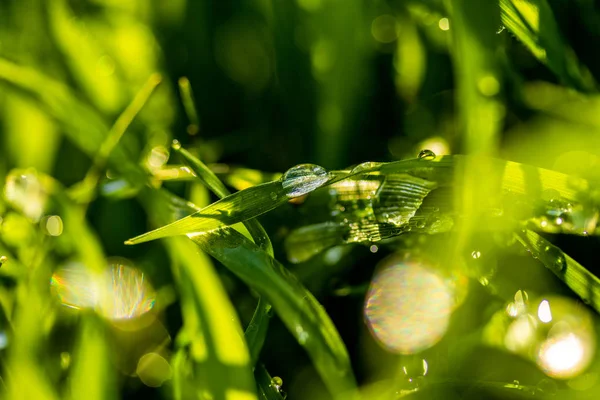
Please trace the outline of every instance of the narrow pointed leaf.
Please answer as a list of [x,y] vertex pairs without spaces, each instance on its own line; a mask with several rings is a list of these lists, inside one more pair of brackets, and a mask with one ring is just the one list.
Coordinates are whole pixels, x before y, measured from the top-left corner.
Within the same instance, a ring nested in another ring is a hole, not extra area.
[[356,389],[347,351],[334,325],[323,308],[308,290],[276,260],[271,257],[242,235],[230,228],[226,228],[218,231],[192,237],[193,241],[237,275],[241,279],[269,301],[288,329],[300,344],[307,350],[321,376],[335,398],[342,399],[353,398]]
[[598,312],[600,312],[600,279],[572,258],[562,251],[559,247],[555,246],[538,234],[530,230],[526,230],[521,232],[517,233],[518,240],[537,258],[587,304],[594,308]]

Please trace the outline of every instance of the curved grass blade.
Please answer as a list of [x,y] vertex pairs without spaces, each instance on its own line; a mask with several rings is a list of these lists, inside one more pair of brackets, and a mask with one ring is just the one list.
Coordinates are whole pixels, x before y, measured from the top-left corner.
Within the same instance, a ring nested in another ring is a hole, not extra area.
[[214,230],[253,218],[272,210],[287,201],[280,181],[268,183],[237,192],[214,203],[189,216],[170,224],[128,240],[125,244],[136,244],[170,236],[185,235],[192,235],[196,233],[208,232]]
[[184,235],[191,236],[214,230],[256,217],[277,207],[291,199],[307,194],[328,183],[337,180],[336,175],[329,173],[322,167],[312,164],[302,164],[291,168],[285,173],[279,181],[275,181],[252,187],[232,194],[187,217],[168,225],[126,241],[125,244],[136,244],[169,236]]
[[[251,357],[251,365],[255,365],[266,338],[269,324],[271,305],[259,298],[258,305],[250,323],[245,332],[245,336]],[[209,168],[200,160],[192,155],[186,150],[174,142],[173,149],[180,154],[196,175],[205,185],[219,197],[223,198],[230,194],[229,190],[225,186]],[[243,222],[256,244],[263,250],[272,257],[274,256],[272,244],[266,232],[260,223],[255,219],[251,219]]]
[[[205,186],[215,193],[219,198],[223,199],[231,194],[225,186],[219,179],[203,162],[192,155],[185,149],[181,148],[179,142],[174,141],[172,148],[181,156]],[[251,219],[243,222],[256,244],[273,257],[273,250],[271,242],[266,232],[260,223],[255,219]]]
[[516,233],[518,241],[546,266],[550,270],[587,304],[594,308],[598,312],[600,312],[600,279],[576,261],[563,252],[559,247],[555,246],[538,234],[530,230],[526,230]]
[[242,235],[229,227],[216,231],[191,237],[203,250],[214,257],[270,302],[288,329],[307,351],[328,388],[336,399],[349,399],[356,395],[356,386],[346,349],[335,327],[323,308],[308,290],[276,260]]
[[595,84],[589,72],[578,61],[575,54],[565,41],[556,22],[551,8],[546,0],[500,0],[501,18],[503,23],[531,52],[539,61],[546,65],[565,84],[581,91],[593,91]]

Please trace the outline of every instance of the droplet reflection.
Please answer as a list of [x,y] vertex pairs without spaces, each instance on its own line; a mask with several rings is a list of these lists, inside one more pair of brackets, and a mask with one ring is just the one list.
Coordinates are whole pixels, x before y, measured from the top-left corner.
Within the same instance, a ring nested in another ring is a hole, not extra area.
[[103,273],[94,273],[88,270],[84,265],[77,263],[68,264],[54,273],[51,280],[51,287],[62,303],[67,306],[78,309],[95,308],[99,314],[112,321],[127,320],[141,316],[154,307],[156,295],[154,290],[142,272],[120,261],[111,263]]
[[387,266],[374,277],[367,295],[364,312],[370,330],[379,343],[392,352],[403,354],[413,354],[429,348],[438,342],[446,332],[453,304],[453,294],[451,288],[437,275],[417,262],[401,262],[391,259],[384,262]]

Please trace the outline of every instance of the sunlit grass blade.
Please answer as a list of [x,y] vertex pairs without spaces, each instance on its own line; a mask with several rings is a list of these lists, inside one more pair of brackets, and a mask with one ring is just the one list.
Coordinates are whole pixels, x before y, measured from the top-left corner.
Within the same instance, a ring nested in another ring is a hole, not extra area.
[[228,268],[247,284],[267,299],[299,344],[305,347],[321,376],[335,398],[342,399],[353,398],[356,389],[347,351],[335,327],[326,312],[309,291],[276,260],[271,257],[242,235],[230,228],[225,228],[217,231],[191,237],[193,241]]
[[[255,365],[265,340],[269,324],[269,311],[272,306],[260,298],[256,310],[250,323],[246,330],[245,335],[248,347],[250,351],[252,365]],[[192,155],[177,143],[172,149],[179,153],[201,181],[220,198],[224,198],[231,193],[225,186],[211,170],[200,160]],[[255,219],[251,219],[243,222],[254,241],[259,247],[272,257],[274,256],[272,245],[268,235],[260,223]]]
[[256,217],[277,207],[291,199],[307,194],[326,184],[336,180],[337,176],[314,164],[302,164],[291,168],[285,173],[279,181],[275,181],[252,187],[235,193],[220,200],[190,216],[127,241],[126,244],[135,244],[168,236],[185,235],[194,235],[214,230]]
[[600,312],[600,279],[576,261],[562,251],[559,247],[555,246],[538,234],[530,230],[526,230],[517,233],[517,238],[521,244],[533,254],[539,260],[587,304],[594,308],[598,312]]
[[173,223],[126,241],[126,244],[136,244],[170,236],[193,234],[197,232],[206,232],[214,230],[256,217],[273,209],[287,201],[285,197],[275,195],[272,199],[269,193],[282,194],[281,184],[277,182],[272,182],[237,192],[202,209],[198,212]]
[[93,316],[87,314],[83,319],[77,346],[73,354],[73,365],[69,376],[70,398],[74,400],[84,398],[92,400],[114,399],[117,394],[116,383],[116,376],[113,376],[114,372],[110,360],[106,355],[110,352],[110,348],[108,344],[105,329],[100,322]]
[[[178,261],[178,283],[183,294],[182,307],[184,326],[179,338],[180,346],[189,345],[189,367],[181,366],[182,372],[188,367],[193,373],[176,378],[185,381],[193,380],[189,384],[182,383],[183,387],[191,387],[195,391],[202,388],[214,399],[226,400],[232,398],[247,399],[255,398],[256,389],[253,377],[248,350],[242,335],[241,326],[234,309],[217,275],[207,259],[200,254],[196,246],[182,238],[169,238],[166,242],[171,259]],[[190,394],[184,392],[182,398],[189,398]],[[186,360],[178,360],[184,364]]]
[[548,66],[564,84],[583,91],[593,91],[595,84],[591,75],[578,61],[575,54],[565,41],[559,29],[550,6],[546,0],[500,0],[501,18],[503,23],[531,52],[538,60]]

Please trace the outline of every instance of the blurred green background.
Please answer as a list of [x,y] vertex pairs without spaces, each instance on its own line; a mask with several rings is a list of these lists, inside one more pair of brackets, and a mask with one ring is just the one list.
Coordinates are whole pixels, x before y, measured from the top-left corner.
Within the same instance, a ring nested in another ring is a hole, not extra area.
[[[596,81],[600,78],[600,2],[589,0],[238,0],[19,0],[0,0],[0,176],[3,182],[15,167],[42,176],[44,190],[68,195],[48,202],[37,216],[0,201],[0,254],[11,255],[2,270],[0,298],[8,344],[24,330],[36,330],[13,349],[2,345],[3,382],[13,379],[6,398],[60,398],[71,393],[86,393],[87,377],[107,390],[96,398],[176,398],[161,362],[170,360],[182,322],[181,293],[173,276],[173,255],[155,243],[129,247],[122,242],[155,227],[156,221],[134,197],[140,187],[108,185],[111,178],[136,175],[123,158],[153,174],[165,165],[182,163],[177,157],[168,157],[173,138],[207,164],[217,163],[276,173],[301,163],[316,163],[332,171],[367,161],[392,161],[416,157],[421,149],[431,149],[437,154],[472,154],[498,157],[557,171],[598,182],[600,153],[600,100]],[[73,254],[94,260],[123,256],[144,272],[158,293],[156,303],[160,317],[141,332],[105,328],[92,316],[63,315],[54,305],[45,285],[57,267],[73,260]],[[359,385],[376,381],[378,366],[395,359],[370,340],[362,318],[364,288],[355,295],[341,295],[335,290],[367,284],[378,261],[393,251],[386,248],[375,254],[366,247],[355,247],[324,273],[322,260],[291,268],[324,305],[346,343]],[[504,303],[480,288],[471,286],[470,302],[458,311],[449,339],[426,355],[441,377],[453,368],[449,360],[461,360],[456,375],[468,381],[512,382],[515,378],[534,386],[544,375],[525,361],[495,350],[473,351],[472,343],[452,341],[481,328]],[[275,316],[260,358],[271,374],[281,376],[290,399],[329,398],[307,355]],[[522,289],[571,296],[562,284],[538,265],[521,254],[501,256],[506,292]],[[276,259],[286,261],[282,243],[287,233],[307,218],[300,206],[288,205],[261,219],[274,244]],[[553,236],[551,240],[594,273],[600,259],[596,237]],[[255,296],[231,273],[217,264],[216,270],[245,327],[254,312]],[[97,337],[101,339],[90,347],[109,366],[79,370],[78,375],[69,373],[72,348],[78,337]],[[442,398],[514,398],[528,395],[518,385],[514,395],[493,387],[460,389],[443,387],[435,392]],[[203,206],[214,199],[200,185],[176,181],[163,184],[170,191]],[[38,232],[41,215],[62,215],[66,232],[53,242]],[[150,349],[165,358],[150,364],[160,385],[140,381],[138,358]],[[12,319],[31,302],[33,312],[21,322]],[[588,392],[571,398],[595,398],[595,379]],[[35,273],[23,266],[44,265]],[[483,300],[490,310],[477,310]],[[196,106],[187,102],[191,90]]]

